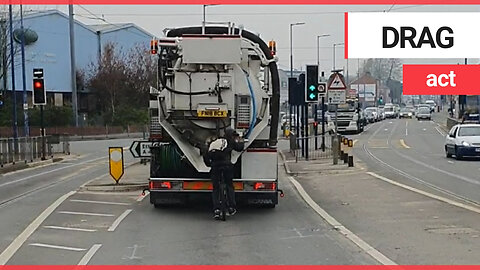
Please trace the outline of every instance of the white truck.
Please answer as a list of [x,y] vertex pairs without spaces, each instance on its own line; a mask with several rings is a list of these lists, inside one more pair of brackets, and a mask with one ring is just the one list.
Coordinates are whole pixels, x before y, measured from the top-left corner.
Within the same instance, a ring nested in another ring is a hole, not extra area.
[[264,41],[257,35],[229,23],[225,26],[206,26],[178,28],[168,30],[165,37],[152,42],[159,47],[153,50],[158,58],[158,88],[151,88],[150,99],[151,126],[150,135],[151,146],[150,179],[149,183],[150,201],[156,207],[163,204],[182,203],[198,195],[210,195],[212,187],[209,174],[210,168],[205,165],[201,155],[207,151],[209,142],[222,135],[227,127],[233,127],[245,140],[245,150],[240,153],[233,151],[232,162],[235,168],[234,181],[237,201],[258,204],[273,208],[278,202],[278,193],[283,194],[278,185],[277,160],[277,133],[278,127],[280,86],[276,58]]
[[[356,100],[347,100],[346,103],[335,105],[328,105],[328,110],[329,120],[328,124],[330,129],[335,130],[335,123],[339,124],[338,125],[337,130],[340,133],[349,133],[347,132],[355,133],[359,133],[363,132],[365,124],[365,120],[362,113]],[[337,106],[337,112],[335,112],[335,106]],[[337,115],[338,119],[336,122],[336,116]]]

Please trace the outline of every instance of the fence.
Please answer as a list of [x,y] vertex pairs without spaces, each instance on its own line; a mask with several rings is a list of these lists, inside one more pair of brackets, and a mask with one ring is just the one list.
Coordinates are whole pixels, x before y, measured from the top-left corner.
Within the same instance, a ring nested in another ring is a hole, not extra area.
[[329,158],[333,156],[332,145],[333,136],[329,134],[324,134],[324,147],[322,147],[322,135],[303,137],[296,137],[296,135],[292,133],[290,136],[290,150],[295,157],[297,161],[301,159],[308,160],[314,160],[324,158]]
[[[14,164],[18,162],[22,162],[27,163],[44,157],[43,152],[43,142],[42,137],[21,137],[16,139],[10,138],[0,139],[0,167],[3,167],[4,165],[9,163]],[[70,144],[68,136],[45,136],[45,157],[52,157],[53,159],[54,154],[70,154]]]
[[[58,134],[74,136],[82,136],[107,135],[112,134],[135,133],[139,133],[146,132],[148,126],[144,125],[130,125],[125,128],[120,126],[97,126],[75,127],[46,127],[45,129],[47,135],[52,134]],[[6,138],[13,137],[13,132],[11,127],[0,127],[0,137]],[[41,132],[39,127],[30,127],[30,136],[40,136]],[[18,128],[19,136],[20,137],[24,136],[23,132],[23,128]]]

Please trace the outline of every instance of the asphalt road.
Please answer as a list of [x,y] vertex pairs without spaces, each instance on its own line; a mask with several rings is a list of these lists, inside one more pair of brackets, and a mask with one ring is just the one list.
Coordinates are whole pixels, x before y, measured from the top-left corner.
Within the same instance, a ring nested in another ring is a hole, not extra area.
[[451,158],[446,158],[444,149],[445,137],[445,131],[436,123],[432,121],[419,121],[415,119],[388,119],[369,126],[365,132],[355,137],[357,146],[354,153],[365,163],[370,171],[374,171],[403,183],[437,194],[480,205],[480,180],[478,176],[480,172],[479,158],[470,158],[459,161]]
[[[227,222],[213,221],[209,200],[201,201],[193,206],[156,209],[150,205],[148,198],[143,200],[139,192],[127,193],[72,192],[86,182],[107,172],[107,146],[129,146],[132,139],[106,141],[74,142],[71,147],[73,156],[61,163],[2,176],[0,180],[0,197],[4,203],[0,205],[0,235],[0,251],[4,251],[4,257],[0,256],[0,263],[8,257],[7,264],[113,264],[376,264],[377,262],[335,230],[317,215],[294,190],[282,168],[280,168],[280,182],[287,195],[274,210],[246,206],[239,209],[238,214]],[[66,198],[56,208],[52,207],[60,196]],[[37,218],[47,218],[30,230]],[[126,163],[134,161],[126,150]],[[46,215],[42,212],[51,208],[52,212]],[[27,238],[21,235],[28,231]]]
[[[131,143],[132,139],[123,139],[119,140],[89,141],[71,142],[71,149],[72,155],[68,157],[63,161],[45,166],[10,173],[0,176],[0,218],[3,222],[0,222],[0,251],[2,251],[45,209],[61,196],[73,190],[77,190],[79,186],[88,181],[103,174],[108,173],[108,146],[115,146],[128,147]],[[128,151],[125,151],[125,160],[127,164],[133,161],[133,159]]]

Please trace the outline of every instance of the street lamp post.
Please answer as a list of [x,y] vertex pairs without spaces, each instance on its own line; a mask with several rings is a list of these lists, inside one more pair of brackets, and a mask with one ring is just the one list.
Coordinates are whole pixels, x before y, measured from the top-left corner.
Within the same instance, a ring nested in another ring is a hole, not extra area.
[[[290,77],[293,78],[293,31],[293,26],[303,25],[306,23],[302,22],[297,22],[295,23],[291,23],[290,26],[290,73]],[[292,112],[292,105],[289,105],[289,125],[290,131],[292,128],[291,114]],[[299,113],[299,109],[297,104],[296,125],[296,135],[298,136],[298,127],[299,121],[298,122]],[[291,102],[290,100],[289,103]]]
[[335,62],[336,46],[344,45],[344,43],[336,43],[334,44],[333,45],[333,70],[335,70],[336,60]]
[[[325,150],[325,113],[324,109],[325,105],[325,97],[323,94],[321,99],[322,101],[322,130],[322,137],[321,148],[324,153]],[[320,38],[331,36],[328,34],[325,34],[317,36],[317,64],[319,72],[320,72]],[[318,133],[318,125],[316,125],[315,128],[314,132],[315,138],[315,149],[319,148],[318,147],[317,137]],[[313,121],[317,122],[318,120],[318,115],[317,110],[318,112],[317,104],[315,104],[315,110],[314,114],[315,120]]]

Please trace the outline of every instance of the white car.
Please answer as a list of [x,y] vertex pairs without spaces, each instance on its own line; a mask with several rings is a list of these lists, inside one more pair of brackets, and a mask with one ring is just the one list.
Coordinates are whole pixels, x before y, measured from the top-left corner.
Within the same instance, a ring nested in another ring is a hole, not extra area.
[[446,138],[445,149],[446,157],[450,157],[455,154],[456,159],[460,159],[464,156],[480,156],[480,124],[461,124],[453,126]]

